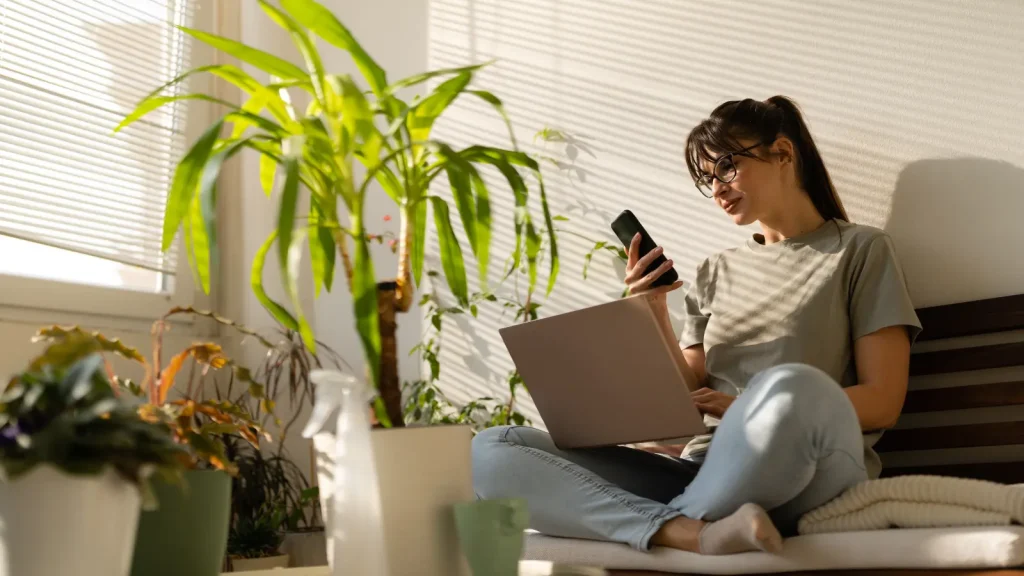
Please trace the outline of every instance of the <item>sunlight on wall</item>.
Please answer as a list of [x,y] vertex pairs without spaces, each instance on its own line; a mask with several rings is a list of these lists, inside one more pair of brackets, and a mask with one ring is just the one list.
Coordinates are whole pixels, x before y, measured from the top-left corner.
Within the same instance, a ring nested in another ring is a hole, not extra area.
[[[498,63],[480,74],[476,84],[503,97],[523,148],[569,161],[563,146],[534,146],[531,135],[547,125],[581,136],[594,152],[575,155],[584,180],[547,170],[552,210],[572,219],[561,224],[562,276],[540,312],[545,316],[597,303],[619,295],[621,272],[600,254],[587,281],[580,276],[584,255],[597,239],[614,241],[607,224],[624,207],[633,210],[675,261],[680,275],[689,281],[703,257],[741,242],[750,231],[739,229],[692,187],[681,156],[686,132],[721,101],[746,97],[762,99],[781,92],[800,103],[853,221],[886,228],[894,238],[917,306],[1020,293],[1024,282],[1024,266],[1006,261],[1002,245],[1014,253],[1024,240],[1016,221],[1024,211],[1024,48],[1024,4],[1013,0],[974,2],[881,1],[872,3],[784,1],[742,2],[571,0],[430,0],[429,65],[434,68],[498,59]],[[460,318],[457,327],[445,327],[442,385],[459,400],[503,391],[502,378],[512,366],[496,329],[513,321],[496,308],[485,308],[478,319]],[[481,102],[460,102],[435,134],[457,144],[473,141],[505,145],[504,127]],[[513,248],[511,234],[498,234],[494,239],[492,282],[499,281],[502,258]],[[510,231],[511,194],[494,194],[497,227]]]

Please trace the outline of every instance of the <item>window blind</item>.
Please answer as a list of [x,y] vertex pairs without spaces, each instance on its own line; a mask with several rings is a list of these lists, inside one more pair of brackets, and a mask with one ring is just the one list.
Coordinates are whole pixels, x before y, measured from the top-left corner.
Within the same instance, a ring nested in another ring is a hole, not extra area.
[[175,165],[185,150],[185,103],[167,106],[114,136],[113,129],[146,94],[180,74],[189,66],[189,42],[174,25],[191,25],[193,0],[0,0],[0,234],[45,244],[169,274],[175,272],[176,254],[161,252],[162,216]]

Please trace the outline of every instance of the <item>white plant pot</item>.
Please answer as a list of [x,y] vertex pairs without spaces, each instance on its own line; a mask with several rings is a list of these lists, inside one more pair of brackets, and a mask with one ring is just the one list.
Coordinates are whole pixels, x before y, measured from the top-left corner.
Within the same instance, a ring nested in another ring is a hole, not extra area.
[[326,548],[325,531],[320,529],[314,531],[290,532],[285,534],[281,550],[289,555],[291,567],[303,567],[324,566],[328,564]]
[[270,570],[280,568],[287,568],[289,565],[289,556],[286,554],[259,558],[235,558],[231,559],[232,565],[233,572],[241,572]]
[[50,466],[40,466],[13,482],[4,481],[0,486],[0,576],[126,576],[129,572],[140,507],[140,496],[137,487],[122,478],[110,468],[98,476],[70,476]]
[[[452,508],[454,504],[473,500],[470,447],[472,432],[468,426],[432,426],[385,429],[375,429],[372,434],[374,457],[379,484],[389,576],[468,576],[469,570],[460,549]],[[322,432],[313,437],[317,460],[317,475],[325,528],[327,557],[334,567],[332,537],[333,453],[336,438],[331,432]]]

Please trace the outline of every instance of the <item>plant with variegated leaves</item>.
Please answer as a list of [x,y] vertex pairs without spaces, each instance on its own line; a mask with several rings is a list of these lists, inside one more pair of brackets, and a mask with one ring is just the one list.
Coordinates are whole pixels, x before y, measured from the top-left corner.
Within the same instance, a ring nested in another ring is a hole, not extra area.
[[[265,396],[263,386],[252,379],[249,370],[235,363],[225,355],[219,345],[212,343],[195,343],[176,354],[161,368],[162,343],[168,316],[166,315],[153,325],[153,358],[151,363],[136,349],[96,332],[87,332],[78,327],[66,328],[55,326],[40,329],[33,341],[48,343],[46,351],[31,364],[30,371],[49,365],[65,366],[93,354],[113,354],[138,363],[146,371],[142,385],[117,375],[109,361],[104,357],[105,368],[111,385],[119,393],[130,392],[146,400],[137,410],[144,421],[169,425],[176,442],[189,448],[191,466],[196,467],[203,463],[233,475],[238,470],[226,455],[222,435],[237,435],[258,447],[260,435],[270,438],[255,421],[253,415],[241,405],[223,400],[201,398],[204,378],[212,370],[230,368],[232,378],[248,383],[250,396],[261,401],[264,410],[274,409]],[[170,399],[170,393],[188,360],[192,360],[185,390],[180,398]]]
[[[372,378],[380,388],[379,419],[398,426],[402,421],[395,337],[395,313],[409,311],[422,274],[428,227],[437,234],[443,272],[454,295],[463,304],[469,298],[462,246],[451,225],[449,200],[431,193],[431,183],[446,175],[468,244],[478,263],[482,289],[486,289],[492,231],[490,188],[480,172],[483,166],[498,170],[515,197],[513,264],[509,272],[517,270],[525,258],[531,291],[536,286],[542,238],[530,209],[528,176],[533,174],[539,194],[550,259],[548,293],[554,285],[559,265],[556,237],[537,160],[518,150],[501,101],[491,92],[470,88],[475,73],[485,65],[432,71],[393,82],[334,15],[315,0],[281,0],[281,9],[261,0],[259,4],[274,22],[289,33],[304,60],[304,67],[227,38],[182,27],[191,36],[270,75],[263,83],[236,66],[221,64],[194,68],[152,93],[118,126],[119,130],[164,105],[181,100],[208,100],[225,106],[228,111],[206,130],[179,162],[168,196],[163,229],[163,249],[168,250],[181,229],[193,273],[206,291],[217,259],[217,179],[225,161],[243,149],[260,153],[260,181],[268,194],[278,179],[282,182],[277,224],[255,256],[250,282],[257,299],[284,326],[299,332],[308,348],[315,349],[315,339],[300,306],[298,274],[304,245],[308,244],[316,293],[332,287],[337,253],[354,303],[356,323]],[[479,99],[494,107],[509,126],[511,149],[477,145],[457,149],[431,136],[436,121],[459,96]],[[377,283],[363,213],[374,182],[396,203],[400,216],[396,280]],[[241,106],[205,94],[168,92],[191,75],[209,73],[241,88],[246,98]],[[314,36],[349,53],[361,73],[362,80],[326,71]],[[283,281],[293,311],[268,297],[262,279],[265,258],[275,244]],[[423,96],[406,102],[399,93],[436,79],[440,82]],[[299,197],[304,189],[309,195],[309,212],[300,223]],[[294,91],[310,103],[299,111],[290,97]],[[433,227],[428,224],[428,211],[433,211]]]

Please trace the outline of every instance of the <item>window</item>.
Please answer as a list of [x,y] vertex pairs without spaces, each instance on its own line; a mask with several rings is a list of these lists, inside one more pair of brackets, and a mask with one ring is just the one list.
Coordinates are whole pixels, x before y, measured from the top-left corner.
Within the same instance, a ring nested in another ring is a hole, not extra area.
[[[174,169],[186,146],[185,103],[172,104],[114,136],[111,131],[139,100],[189,67],[191,45],[175,25],[193,25],[194,0],[0,0],[0,274],[15,279],[23,290],[32,285],[23,280],[33,278],[165,295],[172,294],[177,264],[176,250],[161,252],[162,213]],[[2,303],[11,303],[10,288],[0,291]]]

